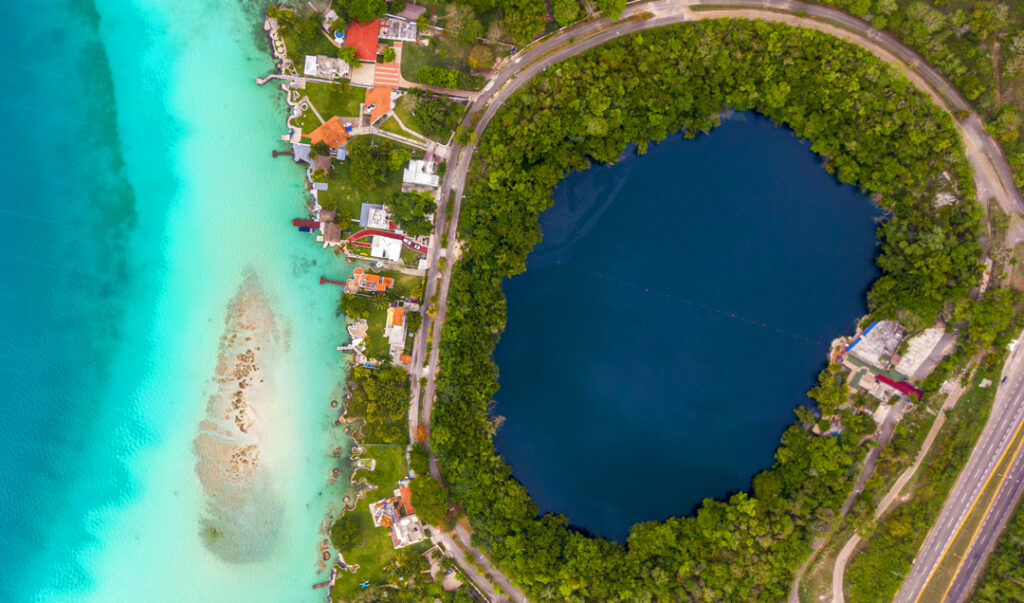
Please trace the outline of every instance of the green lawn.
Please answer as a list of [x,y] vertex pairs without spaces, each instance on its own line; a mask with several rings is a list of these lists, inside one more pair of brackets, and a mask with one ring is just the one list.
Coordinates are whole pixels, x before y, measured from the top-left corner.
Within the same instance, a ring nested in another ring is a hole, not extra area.
[[308,82],[303,93],[308,96],[310,100],[325,120],[333,116],[350,117],[357,117],[359,113],[359,106],[365,98],[365,89],[350,85],[346,82],[331,84]]
[[[394,108],[394,112],[408,128],[426,137],[434,140],[443,144],[447,142],[451,134],[451,130],[439,135],[431,136],[425,133],[433,128],[425,128],[422,121],[414,114],[418,101],[415,95],[411,94],[404,94],[397,102]],[[457,123],[465,113],[465,109],[460,106],[453,123]]]
[[422,66],[431,66],[452,69],[469,74],[471,70],[468,62],[468,58],[471,46],[461,44],[454,38],[431,38],[431,44],[426,46],[418,44],[404,44],[402,50],[402,60],[401,69],[402,75],[407,81],[418,82],[417,74]]
[[362,203],[381,204],[385,203],[393,194],[401,191],[402,177],[401,170],[388,173],[388,180],[386,185],[378,189],[367,190],[354,185],[351,180],[349,162],[335,162],[333,167],[324,180],[328,183],[328,190],[319,192],[320,205],[328,209],[336,209],[340,213],[347,212],[354,218],[358,219]]
[[384,335],[384,330],[386,322],[386,307],[373,307],[367,320],[368,328],[366,340],[366,348],[365,352],[367,356],[373,358],[386,356],[390,349],[386,338]]
[[312,110],[307,110],[301,115],[293,120],[293,123],[301,128],[303,134],[307,134],[307,135],[320,126],[322,122],[315,115]]
[[395,119],[389,117],[389,118],[382,123],[380,127],[384,130],[398,135],[408,137],[409,133],[401,127]]

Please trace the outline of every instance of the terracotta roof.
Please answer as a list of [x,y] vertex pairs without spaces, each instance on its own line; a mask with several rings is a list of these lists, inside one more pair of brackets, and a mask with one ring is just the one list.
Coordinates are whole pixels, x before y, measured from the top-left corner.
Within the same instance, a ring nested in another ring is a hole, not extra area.
[[379,18],[362,25],[357,20],[350,23],[346,31],[345,44],[356,49],[356,55],[359,60],[372,62],[376,60],[378,38],[379,36],[380,20]]
[[403,321],[404,315],[404,308],[400,307],[395,307],[393,312],[392,321],[392,326],[401,326]]
[[345,128],[338,116],[334,116],[310,133],[311,144],[316,144],[322,141],[327,143],[332,148],[336,148],[345,142],[349,136],[348,132]]
[[394,279],[390,277],[382,277],[381,281],[384,286],[389,287],[393,286],[394,284]]
[[404,508],[406,514],[409,515],[415,513],[415,510],[412,505],[411,502],[412,493],[410,488],[406,487],[400,489],[401,501]]
[[378,119],[391,110],[391,98],[392,88],[380,87],[367,89],[364,103],[364,107],[374,104],[375,106],[371,112],[370,119],[371,124],[375,123]]
[[410,355],[403,354],[399,356],[400,363],[401,362],[405,364],[411,364],[412,360],[412,359],[411,355]]

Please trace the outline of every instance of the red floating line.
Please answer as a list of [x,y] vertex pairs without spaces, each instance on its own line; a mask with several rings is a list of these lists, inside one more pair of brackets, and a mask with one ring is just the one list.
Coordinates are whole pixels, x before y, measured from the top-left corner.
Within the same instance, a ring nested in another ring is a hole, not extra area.
[[645,292],[649,292],[649,289],[645,289]]

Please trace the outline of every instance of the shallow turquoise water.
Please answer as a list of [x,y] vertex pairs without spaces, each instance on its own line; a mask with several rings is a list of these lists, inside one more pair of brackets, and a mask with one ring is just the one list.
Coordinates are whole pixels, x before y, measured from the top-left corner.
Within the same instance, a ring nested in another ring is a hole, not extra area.
[[571,174],[555,190],[553,207],[540,216],[545,240],[529,255],[527,272],[505,282],[508,305],[507,328],[494,354],[501,374],[495,412],[506,417],[495,444],[543,512],[564,513],[572,525],[624,542],[631,524],[686,514],[705,497],[722,497],[733,490],[747,488],[753,474],[770,466],[780,436],[822,367],[830,340],[851,329],[864,310],[864,290],[875,277],[875,208],[865,196],[827,175],[805,141],[751,113],[739,114],[709,134],[686,142],[679,134],[651,147],[645,157],[629,156],[617,164]]
[[[0,291],[0,366],[6,386],[0,476],[0,600],[298,601],[315,598],[317,530],[330,501],[341,500],[341,486],[326,487],[331,448],[347,441],[331,428],[330,396],[344,374],[336,347],[346,338],[335,311],[338,292],[317,285],[320,274],[344,276],[348,268],[288,224],[305,202],[300,170],[288,160],[269,157],[283,129],[284,106],[275,88],[254,86],[253,78],[272,69],[254,23],[261,7],[253,3],[103,0],[7,6],[2,10],[3,70],[18,92],[7,96],[8,138],[0,164],[8,189],[0,204],[0,264],[7,281]],[[249,563],[225,564],[202,547],[198,532],[202,501],[193,467],[192,441],[209,395],[226,305],[248,274],[260,280],[290,338],[289,352],[272,374],[285,396],[264,413],[269,425],[267,459],[281,469],[278,486],[285,502],[282,535],[270,544],[270,556]]]

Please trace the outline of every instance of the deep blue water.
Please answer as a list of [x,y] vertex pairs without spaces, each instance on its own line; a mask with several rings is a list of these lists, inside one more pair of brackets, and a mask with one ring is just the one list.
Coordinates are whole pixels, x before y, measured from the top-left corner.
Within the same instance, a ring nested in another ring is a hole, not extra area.
[[876,207],[861,193],[828,175],[806,141],[752,113],[743,113],[693,141],[676,134],[639,157],[632,154],[613,166],[600,166],[569,175],[554,191],[554,206],[540,216],[545,239],[531,254],[526,272],[507,281],[508,325],[494,355],[501,371],[496,413],[506,417],[495,444],[541,509],[566,515],[572,525],[623,542],[633,523],[688,514],[700,500],[747,488],[753,474],[770,466],[780,437],[824,362],[829,340],[850,329],[865,310],[864,292],[878,273],[874,265]]

